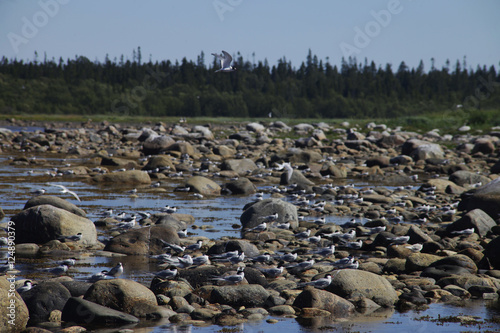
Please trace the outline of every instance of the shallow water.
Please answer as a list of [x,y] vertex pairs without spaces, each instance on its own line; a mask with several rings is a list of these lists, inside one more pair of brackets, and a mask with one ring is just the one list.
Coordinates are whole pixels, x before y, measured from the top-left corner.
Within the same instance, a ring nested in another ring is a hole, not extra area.
[[[51,177],[43,174],[55,167],[61,168],[66,163],[79,164],[79,160],[57,158],[51,156],[36,156],[45,160],[42,167],[37,166],[33,173],[29,175],[30,166],[10,166],[11,159],[7,156],[0,156],[0,203],[7,216],[0,222],[5,223],[13,215],[21,210],[30,196],[29,192],[42,187],[48,190],[48,194],[58,195],[85,210],[89,218],[94,221],[98,219],[99,213],[111,208],[116,212],[125,212],[129,214],[139,211],[154,213],[166,205],[177,206],[178,212],[194,215],[196,228],[189,227],[189,236],[203,236],[213,239],[224,237],[239,237],[240,230],[232,226],[240,224],[239,220],[243,206],[254,198],[250,196],[223,196],[211,198],[196,199],[189,194],[172,191],[175,187],[183,185],[183,181],[173,179],[162,185],[166,192],[155,192],[148,186],[138,187],[138,197],[132,197],[126,192],[133,187],[115,186],[101,186],[85,182],[75,176]],[[273,332],[281,330],[311,332],[339,331],[358,332],[410,332],[414,333],[439,330],[441,332],[500,330],[499,324],[484,323],[489,319],[500,316],[498,304],[477,301],[467,303],[467,307],[457,307],[440,304],[432,304],[429,309],[421,312],[412,311],[404,313],[390,311],[340,322],[326,318],[311,321],[288,318],[274,318],[279,321],[273,325],[265,321],[250,323],[228,329],[217,326],[200,327],[165,324],[158,322],[143,322],[134,330],[138,332]],[[135,280],[148,286],[157,268],[154,260],[141,256],[111,257],[85,254],[77,256],[79,262],[67,272],[69,276],[83,280],[104,269],[108,269],[121,261],[124,265],[125,271],[122,277]],[[16,267],[20,272],[18,278],[40,277],[38,268],[51,267],[55,258],[17,258]],[[439,317],[456,316],[462,314],[477,316],[482,325],[463,326],[459,323],[433,321]],[[78,194],[82,201],[79,202],[70,195],[60,193],[57,187],[50,186],[47,182],[63,185]],[[327,222],[341,224],[350,220],[351,216],[326,216]],[[383,185],[357,182],[355,187],[376,186]],[[270,184],[258,185],[260,191],[267,191]],[[6,252],[4,248],[0,252],[0,258],[6,257]]]

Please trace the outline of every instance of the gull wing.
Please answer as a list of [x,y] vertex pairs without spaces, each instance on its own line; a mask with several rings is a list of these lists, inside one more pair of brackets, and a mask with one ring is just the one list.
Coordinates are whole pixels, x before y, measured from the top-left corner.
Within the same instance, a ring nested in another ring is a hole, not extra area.
[[232,58],[230,54],[223,50],[222,52],[223,54],[223,60],[221,60],[221,62],[222,68],[226,68],[230,67],[232,60]]

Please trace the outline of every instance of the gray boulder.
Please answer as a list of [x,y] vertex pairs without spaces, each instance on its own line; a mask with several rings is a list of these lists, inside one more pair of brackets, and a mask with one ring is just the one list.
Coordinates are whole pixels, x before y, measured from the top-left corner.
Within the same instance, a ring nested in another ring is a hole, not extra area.
[[50,195],[43,195],[39,196],[35,196],[29,199],[22,210],[36,206],[43,205],[51,205],[55,207],[63,209],[74,214],[82,217],[86,217],[86,212],[78,207],[72,203],[59,197]]
[[12,219],[16,224],[16,243],[35,243],[39,244],[48,242],[64,236],[71,236],[82,232],[82,239],[76,244],[89,247],[98,245],[96,228],[92,221],[86,218],[71,213],[66,210],[49,205],[41,205],[26,209],[15,215]]
[[136,308],[141,304],[146,304],[154,306],[158,306],[155,294],[150,289],[139,283],[132,280],[124,279],[114,279],[110,280],[101,280],[93,284],[85,294],[84,299],[101,305],[107,307],[130,314],[132,314],[137,310]]
[[143,184],[151,184],[151,179],[147,172],[142,171],[138,170],[128,170],[126,171],[116,172],[104,174],[100,174],[96,175],[91,179],[94,181],[100,183],[129,184],[127,185],[138,184],[136,185]]
[[242,194],[246,195],[256,193],[257,187],[247,178],[242,177],[238,179],[233,181],[229,182],[224,185],[224,189],[231,194],[236,194],[234,195]]
[[482,237],[486,236],[487,233],[491,231],[491,229],[497,225],[495,221],[487,214],[483,210],[479,209],[475,209],[470,211],[461,218],[454,222],[450,224],[446,227],[446,231],[448,235],[453,236],[453,231],[458,231],[470,228],[474,228],[474,232],[478,233]]
[[462,200],[459,204],[458,209],[461,210],[469,211],[473,210],[477,208],[481,209],[494,219],[498,218],[500,211],[500,177],[483,186],[472,192],[467,192],[462,195]]
[[156,155],[167,149],[171,144],[175,143],[175,141],[172,137],[165,135],[150,135],[143,143],[143,151],[145,155]]
[[42,322],[48,321],[50,313],[54,310],[63,310],[64,307],[71,295],[67,288],[58,282],[40,282],[38,285],[22,294],[23,299],[29,311],[29,320],[28,324],[31,326]]
[[121,325],[138,323],[139,319],[129,314],[115,310],[81,298],[75,297],[70,297],[62,310],[62,320],[66,322],[72,322],[77,324],[96,325],[112,324]]
[[210,296],[210,302],[224,304],[238,308],[242,306],[251,308],[256,307],[264,307],[266,301],[270,294],[266,289],[260,285],[247,284],[245,285],[223,286],[214,288]]
[[449,176],[449,180],[460,186],[462,186],[479,183],[486,184],[490,182],[490,180],[487,176],[480,175],[474,172],[464,170],[460,170],[455,172]]
[[150,158],[149,157],[148,163],[144,166],[142,170],[153,170],[161,168],[170,168],[170,170],[175,170],[175,167],[170,157],[165,155],[157,155]]
[[303,292],[298,295],[292,305],[301,309],[306,308],[316,308],[328,311],[335,317],[346,317],[354,313],[355,308],[353,304],[347,300],[339,296],[325,290],[321,290],[311,287],[306,287]]
[[265,128],[262,124],[254,122],[250,123],[249,122],[246,126],[246,130],[253,132],[261,132],[265,130]]
[[416,139],[409,139],[403,144],[402,149],[402,154],[410,156],[416,161],[421,160],[425,160],[431,158],[436,158],[440,159],[444,158],[444,153],[440,145]]
[[169,226],[159,225],[155,225],[136,229],[132,229],[121,234],[111,239],[106,245],[105,250],[107,251],[132,255],[147,255],[164,253],[162,241],[174,244],[179,244],[180,240],[177,234],[177,230]]
[[298,227],[297,207],[292,204],[279,199],[270,198],[257,202],[245,210],[240,217],[240,221],[243,229],[248,229],[256,226],[263,222],[263,217],[278,213],[278,218],[275,222],[281,223],[290,222],[290,226],[293,230]]
[[210,179],[202,176],[193,176],[186,181],[186,186],[189,187],[191,192],[199,193],[203,195],[220,195],[221,191],[221,187],[216,183]]
[[229,159],[224,161],[220,166],[221,170],[228,170],[236,172],[237,174],[241,176],[245,176],[249,174],[251,172],[258,169],[258,168],[254,161],[250,159],[246,158],[242,159]]
[[395,290],[388,280],[383,277],[370,272],[350,269],[345,269],[340,271],[333,277],[332,282],[326,289],[326,290],[344,298],[348,299],[360,297],[365,297],[384,307],[392,307],[398,299],[398,296]]

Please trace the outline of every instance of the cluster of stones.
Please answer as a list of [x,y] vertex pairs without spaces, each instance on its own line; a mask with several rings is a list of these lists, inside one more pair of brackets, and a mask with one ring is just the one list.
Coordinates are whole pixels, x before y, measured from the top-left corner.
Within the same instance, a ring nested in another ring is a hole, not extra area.
[[[180,240],[176,232],[194,223],[194,217],[183,214],[155,214],[141,222],[141,227],[117,234],[105,245],[97,240],[97,228],[104,230],[117,221],[103,219],[94,223],[76,206],[58,197],[43,195],[30,199],[22,210],[12,217],[17,229],[16,252],[20,255],[57,255],[88,251],[104,251],[123,254],[150,255],[163,253],[163,242],[186,245],[202,238],[205,244],[198,254],[215,254],[239,249],[248,257],[285,250],[299,255],[300,260],[316,259],[316,264],[307,270],[288,269],[278,278],[268,278],[258,269],[267,265],[246,262],[245,279],[237,285],[222,285],[212,278],[235,270],[236,266],[219,263],[181,269],[174,280],[153,279],[149,285],[121,278],[92,283],[74,280],[67,276],[39,281],[36,287],[16,297],[17,330],[43,323],[48,326],[65,324],[66,330],[73,332],[80,328],[111,323],[117,326],[137,323],[141,319],[161,319],[176,323],[232,325],[251,320],[261,320],[270,314],[304,318],[343,318],[359,313],[375,313],[396,307],[402,310],[424,307],[433,302],[458,302],[472,297],[496,299],[500,288],[500,230],[498,217],[500,212],[500,163],[498,159],[498,132],[493,131],[487,135],[440,135],[437,130],[422,134],[372,124],[364,131],[332,127],[326,124],[300,124],[291,128],[281,121],[266,124],[254,123],[229,126],[198,126],[157,124],[151,128],[87,123],[75,130],[48,126],[44,132],[20,132],[0,131],[1,148],[6,153],[21,151],[32,156],[41,153],[81,156],[82,165],[57,168],[56,174],[40,174],[36,177],[68,177],[90,182],[124,184],[148,187],[153,182],[168,182],[172,174],[183,178],[190,191],[210,196],[252,194],[262,185],[280,185],[270,199],[248,203],[241,216],[242,240],[210,240],[199,236]],[[354,251],[337,244],[335,257],[321,258],[311,252],[332,242],[325,237],[317,244],[295,238],[294,233],[310,229],[311,236],[356,230],[356,239],[363,241],[362,249]],[[332,283],[323,290],[298,286],[302,282],[319,279],[332,271],[331,262],[349,255],[358,255],[359,269],[336,270]],[[282,190],[292,183],[302,193],[315,194],[317,199],[327,201],[322,210],[318,211],[309,206],[295,206],[282,199],[287,195]],[[372,219],[363,225],[316,225],[309,218],[326,214],[362,216]],[[290,222],[290,230],[274,228],[272,224],[263,232],[245,232],[260,223],[261,217],[278,212],[279,223]],[[346,178],[384,183],[368,191],[343,185]],[[0,277],[0,316],[5,317],[9,284],[6,277]],[[46,168],[47,161],[22,156],[14,158],[10,163]],[[391,241],[396,236],[409,236],[408,244],[423,244],[422,251],[416,253]],[[271,168],[281,162],[289,162],[296,167],[291,178]],[[60,242],[57,238],[82,232],[81,242]],[[394,222],[388,209],[395,209],[406,223]],[[385,231],[369,235],[367,227],[386,226]],[[422,185],[416,190],[404,185],[415,185],[416,174]],[[472,234],[456,234],[466,228],[475,228]],[[451,214],[441,208],[459,205]],[[424,224],[411,223],[426,217]],[[342,198],[364,198],[338,202]],[[110,172],[123,167],[126,171]],[[431,210],[418,210],[431,205]],[[8,326],[0,323],[0,331]]]

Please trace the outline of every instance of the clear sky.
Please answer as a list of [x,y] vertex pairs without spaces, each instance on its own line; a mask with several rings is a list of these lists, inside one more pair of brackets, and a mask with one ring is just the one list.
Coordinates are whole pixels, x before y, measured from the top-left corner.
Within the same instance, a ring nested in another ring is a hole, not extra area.
[[430,67],[430,59],[435,58],[436,67],[440,68],[448,58],[453,68],[457,59],[461,61],[466,56],[468,67],[476,68],[477,64],[500,67],[500,0],[363,0],[353,1],[321,0],[149,0],[0,0],[0,57],[32,60],[36,50],[42,60],[45,52],[49,59],[70,58],[81,55],[93,60],[103,61],[107,53],[111,59],[123,56],[131,60],[133,48],[141,47],[143,61],[152,60],[195,60],[202,50],[207,64],[213,59],[210,53],[225,50],[234,55],[238,52],[249,60],[268,60],[271,66],[280,58],[285,57],[297,68],[305,59],[309,49],[322,60],[339,65],[342,57],[356,56],[358,61],[373,60],[378,65],[393,64],[394,69],[403,61],[411,67],[416,67],[422,58],[427,71]]

